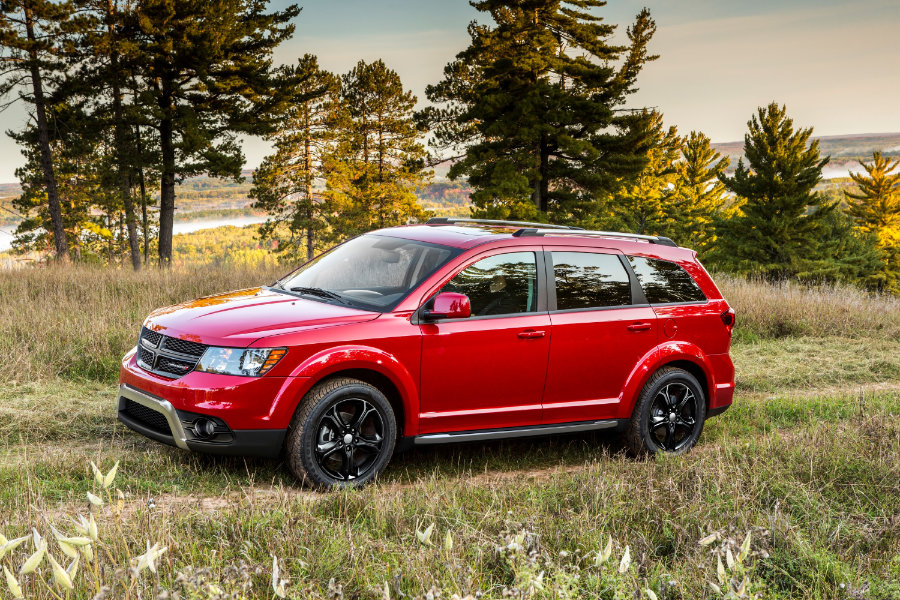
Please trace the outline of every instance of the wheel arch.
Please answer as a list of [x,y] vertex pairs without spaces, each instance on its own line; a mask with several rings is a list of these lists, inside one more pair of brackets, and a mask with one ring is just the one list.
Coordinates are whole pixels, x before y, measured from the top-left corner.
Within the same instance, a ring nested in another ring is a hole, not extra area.
[[399,428],[398,439],[403,437],[405,428],[405,420],[407,411],[400,391],[391,378],[378,371],[368,368],[350,368],[330,373],[312,382],[312,387],[328,380],[345,377],[365,382],[374,387],[384,394],[395,414]]
[[337,377],[349,377],[363,381],[375,387],[385,395],[394,410],[398,425],[398,435],[409,435],[418,429],[418,395],[416,381],[403,364],[395,357],[379,349],[361,346],[344,346],[329,349],[309,357],[294,370],[294,376],[308,378],[298,397],[292,412],[296,410],[309,390],[323,381]]
[[630,419],[636,406],[638,397],[649,379],[658,371],[665,367],[674,367],[683,369],[694,376],[701,385],[705,397],[705,403],[708,411],[712,401],[711,393],[715,388],[711,367],[706,356],[698,346],[681,342],[676,342],[671,344],[658,347],[642,359],[632,372],[625,384],[620,404],[621,408],[618,416],[622,419]]

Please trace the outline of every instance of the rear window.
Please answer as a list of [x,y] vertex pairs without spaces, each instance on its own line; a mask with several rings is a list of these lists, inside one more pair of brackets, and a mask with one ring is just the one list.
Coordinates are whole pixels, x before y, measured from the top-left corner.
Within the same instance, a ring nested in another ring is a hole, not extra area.
[[630,281],[627,272],[618,256],[608,254],[573,252],[557,252],[552,252],[557,304],[557,310],[583,309],[630,305],[631,301]]
[[640,257],[630,256],[628,258],[650,304],[698,302],[706,301],[706,297],[691,276],[679,265],[670,261]]

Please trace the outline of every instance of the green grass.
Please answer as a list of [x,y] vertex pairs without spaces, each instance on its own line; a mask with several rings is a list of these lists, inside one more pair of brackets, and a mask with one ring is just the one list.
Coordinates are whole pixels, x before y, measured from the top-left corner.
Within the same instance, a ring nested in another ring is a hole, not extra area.
[[[748,307],[785,290],[741,287],[736,294],[739,315],[745,315],[732,352],[738,373],[734,407],[708,422],[699,445],[686,456],[638,460],[627,457],[616,435],[596,434],[418,449],[396,456],[380,481],[361,490],[321,494],[300,489],[278,461],[208,457],[163,446],[128,431],[115,421],[115,374],[119,355],[131,345],[141,317],[154,306],[265,280],[272,274],[221,269],[166,273],[143,273],[49,269],[16,279],[0,274],[0,380],[0,532],[8,538],[28,533],[33,525],[49,536],[49,523],[71,533],[70,515],[87,514],[86,492],[99,491],[91,479],[90,460],[107,469],[120,460],[116,485],[125,495],[120,514],[108,505],[96,512],[101,531],[103,573],[84,573],[71,597],[92,598],[98,581],[117,586],[108,597],[158,597],[161,589],[178,590],[182,598],[271,597],[269,575],[273,553],[289,580],[290,597],[381,598],[387,581],[391,598],[452,596],[638,598],[651,588],[661,600],[713,598],[717,553],[736,548],[749,530],[754,544],[747,573],[759,598],[896,600],[900,595],[900,339],[858,326],[872,301],[892,310],[889,299],[863,298],[838,290],[821,316],[801,302],[803,291],[791,289],[793,312],[807,322],[800,335],[772,332],[768,310]],[[129,576],[127,558],[144,552],[147,539],[168,546],[157,575]],[[54,598],[49,589],[32,576],[22,576],[28,598]],[[27,544],[0,561],[15,572],[33,548]],[[592,559],[612,536],[614,557],[598,569]],[[419,543],[416,533],[434,523],[434,546]],[[523,531],[523,551],[497,550]],[[627,545],[633,563],[622,575],[616,569]],[[696,541],[715,531],[721,540],[706,548]],[[527,584],[544,571],[544,590]],[[808,303],[826,293],[811,289]],[[453,548],[442,547],[449,531]],[[212,581],[224,594],[210,592]]]

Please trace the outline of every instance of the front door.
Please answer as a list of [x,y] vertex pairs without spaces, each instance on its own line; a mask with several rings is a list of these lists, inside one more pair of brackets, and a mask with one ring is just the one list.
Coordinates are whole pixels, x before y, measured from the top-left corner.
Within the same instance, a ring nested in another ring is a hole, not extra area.
[[617,418],[623,388],[630,374],[646,355],[655,351],[657,343],[657,318],[652,308],[645,304],[636,306],[632,298],[633,284],[620,255],[611,251],[607,253],[583,249],[551,251],[555,294],[551,296],[550,316],[553,329],[542,420],[545,424]]
[[420,327],[423,335],[420,398],[420,434],[533,425],[539,423],[550,341],[550,320],[547,313],[538,275],[538,253],[516,249],[474,259],[439,290],[466,294],[470,300],[473,315],[466,319],[449,319],[422,323]]

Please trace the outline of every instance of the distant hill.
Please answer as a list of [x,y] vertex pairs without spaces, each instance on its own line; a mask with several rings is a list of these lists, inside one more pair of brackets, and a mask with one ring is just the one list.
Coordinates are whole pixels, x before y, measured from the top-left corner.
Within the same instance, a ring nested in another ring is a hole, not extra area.
[[[900,133],[877,133],[873,134],[859,134],[815,137],[819,142],[820,152],[824,155],[830,155],[831,159],[825,170],[825,178],[845,177],[850,170],[856,171],[859,167],[858,161],[870,159],[873,151],[879,150],[884,154],[890,156],[900,156]],[[734,169],[738,159],[743,156],[743,140],[733,142],[715,143],[711,145],[721,153],[731,158],[730,170]]]

